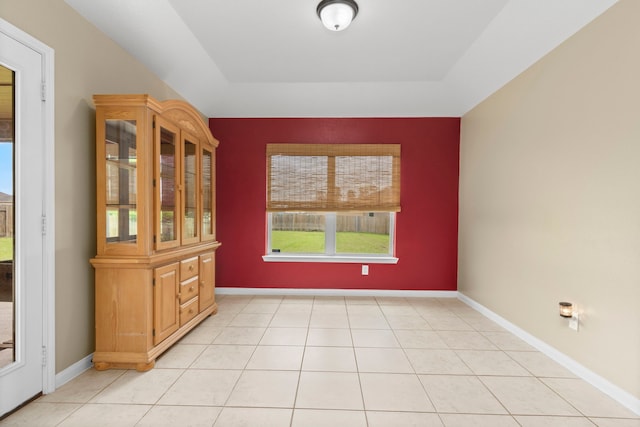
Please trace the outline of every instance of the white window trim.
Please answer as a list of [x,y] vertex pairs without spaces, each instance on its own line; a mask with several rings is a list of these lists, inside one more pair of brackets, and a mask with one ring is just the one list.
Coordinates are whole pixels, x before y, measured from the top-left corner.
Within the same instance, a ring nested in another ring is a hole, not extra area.
[[391,256],[375,256],[353,255],[326,255],[322,254],[314,255],[304,254],[300,255],[292,254],[271,254],[261,256],[264,262],[297,262],[320,263],[347,263],[370,264],[398,264],[399,258]]
[[[325,234],[325,254],[319,254],[277,253],[268,253],[262,256],[264,262],[302,262],[325,263],[395,264],[398,264],[399,258],[393,256],[395,241],[395,215],[390,215],[390,230],[389,234],[390,246],[390,253],[386,254],[336,254],[336,213],[326,213]],[[267,213],[267,252],[271,247],[271,235],[272,213]]]

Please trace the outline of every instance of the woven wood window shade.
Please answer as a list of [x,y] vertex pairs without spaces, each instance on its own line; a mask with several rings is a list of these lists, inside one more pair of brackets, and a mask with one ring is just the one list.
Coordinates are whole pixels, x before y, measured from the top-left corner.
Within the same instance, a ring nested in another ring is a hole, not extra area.
[[400,212],[400,144],[267,144],[267,211],[272,212],[286,211],[329,212]]

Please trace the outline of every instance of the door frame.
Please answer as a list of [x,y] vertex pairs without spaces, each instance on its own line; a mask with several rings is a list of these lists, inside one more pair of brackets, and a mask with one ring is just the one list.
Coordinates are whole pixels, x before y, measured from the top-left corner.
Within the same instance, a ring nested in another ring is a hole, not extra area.
[[6,21],[0,18],[0,32],[40,54],[42,59],[42,69],[43,79],[41,91],[43,111],[43,121],[42,125],[43,137],[44,174],[42,209],[43,267],[42,287],[43,305],[42,327],[43,335],[43,376],[42,380],[43,394],[51,393],[56,389],[55,378],[55,168],[55,153],[54,146],[55,142],[54,61],[54,50],[50,47]]

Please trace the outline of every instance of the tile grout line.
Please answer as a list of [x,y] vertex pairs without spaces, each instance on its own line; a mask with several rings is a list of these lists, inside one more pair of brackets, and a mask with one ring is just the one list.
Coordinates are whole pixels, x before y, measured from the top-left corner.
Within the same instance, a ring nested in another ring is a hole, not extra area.
[[[356,348],[355,341],[353,335],[353,330],[351,326],[351,319],[347,308],[347,323],[349,327],[349,335],[351,339],[352,349],[355,365],[356,373],[358,380],[358,384],[360,391],[360,397],[362,402],[362,406],[365,419],[366,426],[369,426],[369,422],[367,414],[366,406],[362,384],[362,381],[360,369],[356,352]],[[376,303],[377,306],[377,300]]]
[[[413,370],[413,374],[420,385],[428,401],[437,415],[443,425],[445,425],[444,422],[438,413],[438,410],[432,398],[429,394],[424,384],[420,379],[420,377],[415,367],[407,353],[406,348],[402,344],[396,333],[396,329],[392,328],[386,313],[380,308],[383,316],[389,325],[390,329],[400,348],[402,352],[412,369]],[[424,320],[430,328],[431,326],[428,322],[424,317],[420,315],[420,318],[424,319]]]
[[[227,405],[243,374],[247,365],[251,359],[257,348],[257,343],[252,352],[244,366],[240,371],[240,373],[224,402],[221,407],[220,411],[213,422],[212,426],[215,426]],[[236,314],[233,318],[225,327],[225,328],[229,327],[232,321],[244,310],[254,298],[253,295]],[[261,339],[266,331],[266,327],[265,330],[258,341],[258,344]],[[222,369],[226,371],[228,369]]]
[[298,397],[299,392],[300,388],[301,378],[306,352],[310,329],[311,319],[313,314],[313,310],[315,303],[315,296],[311,304],[311,308],[308,321],[307,322],[305,340],[304,344],[302,357],[300,363],[300,367],[298,373],[298,378],[292,407],[289,426],[292,427],[294,419]]

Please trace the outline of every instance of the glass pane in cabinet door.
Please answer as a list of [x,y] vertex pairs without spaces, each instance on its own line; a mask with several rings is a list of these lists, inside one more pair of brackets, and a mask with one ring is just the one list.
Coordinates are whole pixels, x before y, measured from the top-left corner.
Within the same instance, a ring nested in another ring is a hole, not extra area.
[[137,235],[137,181],[136,168],[137,164],[136,141],[136,120],[106,120],[106,136],[105,140],[106,148],[106,232],[107,242],[126,242],[135,243]]
[[197,221],[196,223],[197,211],[197,145],[185,139],[184,146],[184,191],[183,195],[184,199],[184,204],[183,237],[186,239],[192,239],[197,237]]
[[213,155],[211,151],[204,149],[202,151],[202,203],[203,207],[202,216],[202,236],[213,236],[214,232],[213,216],[214,202],[212,188],[213,190],[212,175]]
[[177,226],[178,208],[176,202],[176,134],[164,128],[160,128],[160,166],[159,177],[160,219],[160,242],[167,242],[177,240]]

